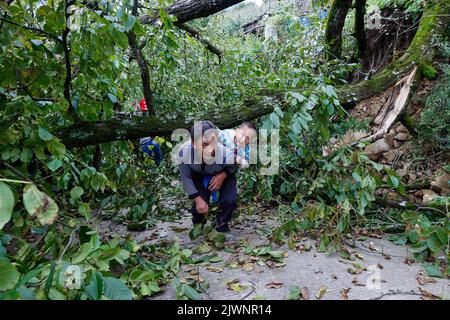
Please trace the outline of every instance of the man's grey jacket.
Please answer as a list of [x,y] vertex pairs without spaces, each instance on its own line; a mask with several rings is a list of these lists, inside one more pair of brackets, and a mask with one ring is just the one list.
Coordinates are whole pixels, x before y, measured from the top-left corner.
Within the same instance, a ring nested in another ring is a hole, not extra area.
[[222,144],[218,143],[215,152],[215,158],[207,163],[201,163],[201,157],[197,155],[191,143],[192,142],[185,142],[180,148],[178,152],[177,163],[180,174],[183,187],[189,198],[193,199],[200,195],[194,184],[192,174],[201,176],[203,177],[216,175],[221,172],[224,172],[228,175],[235,174],[240,167],[236,164],[236,156],[230,150],[225,148]]

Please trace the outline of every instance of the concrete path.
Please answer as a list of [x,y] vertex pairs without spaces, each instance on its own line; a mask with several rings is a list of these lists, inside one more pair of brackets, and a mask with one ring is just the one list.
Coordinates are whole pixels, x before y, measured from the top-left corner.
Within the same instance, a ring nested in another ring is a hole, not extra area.
[[[301,296],[311,299],[416,299],[430,298],[434,295],[446,299],[450,298],[450,279],[428,278],[419,263],[410,261],[412,256],[407,246],[396,245],[384,238],[368,238],[363,241],[356,241],[356,247],[348,247],[349,260],[337,253],[331,254],[317,252],[314,239],[302,238],[296,245],[296,250],[289,250],[286,245],[279,247],[273,244],[271,250],[283,252],[284,257],[278,261],[268,260],[266,256],[258,256],[253,253],[245,254],[244,249],[270,245],[264,232],[277,222],[260,216],[249,216],[239,219],[239,223],[235,224],[232,231],[235,239],[226,242],[226,247],[237,249],[234,253],[215,249],[211,246],[204,246],[204,239],[190,240],[188,234],[191,224],[189,213],[185,213],[180,221],[174,222],[160,222],[155,229],[132,233],[138,242],[171,241],[178,241],[184,248],[188,248],[196,252],[200,249],[206,255],[216,252],[222,260],[217,262],[182,266],[179,274],[180,278],[201,280],[205,287],[202,296],[206,299],[287,299],[290,293],[295,297]],[[166,286],[161,294],[151,297],[155,299],[175,299],[175,293],[171,286]],[[107,226],[122,234],[127,232],[123,225]],[[154,239],[157,234],[160,240]],[[105,221],[101,227],[106,227]]]

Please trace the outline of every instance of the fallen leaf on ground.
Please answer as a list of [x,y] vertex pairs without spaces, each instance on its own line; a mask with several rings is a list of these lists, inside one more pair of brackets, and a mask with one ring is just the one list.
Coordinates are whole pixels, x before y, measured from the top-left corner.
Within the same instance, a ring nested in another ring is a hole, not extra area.
[[220,273],[224,271],[224,269],[219,267],[209,266],[207,266],[206,269],[213,272],[218,273]]
[[352,281],[352,284],[355,286],[365,286],[365,284],[360,282],[357,278],[358,277],[354,277]]
[[341,298],[345,300],[348,300],[348,292],[352,289],[350,288],[345,288],[341,290],[340,295],[341,293]]
[[170,228],[174,231],[178,233],[183,232],[187,230],[190,230],[188,229],[190,228],[186,227],[170,226]]
[[438,282],[434,279],[426,275],[419,273],[418,277],[417,275],[417,280],[419,284],[423,286],[424,285],[428,283],[434,283]]
[[243,285],[239,283],[233,283],[228,286],[228,289],[232,290],[236,292],[241,292],[245,291],[248,286]]
[[361,271],[357,269],[349,268],[346,270],[351,274],[356,275],[361,273]]
[[354,254],[358,259],[363,260],[364,260],[364,256],[361,254],[357,252],[354,253]]
[[254,264],[252,263],[245,263],[242,267],[243,270],[246,271],[252,271],[254,268]]
[[404,263],[409,264],[407,265],[411,265],[415,263],[415,260],[413,258],[407,257],[406,257],[404,261]]
[[419,290],[420,290],[423,297],[424,298],[430,300],[436,300],[441,299],[441,297],[434,294],[420,287],[419,286]]
[[320,300],[323,297],[327,290],[327,287],[325,286],[321,286],[319,289],[318,293],[316,294],[316,298]]
[[264,286],[267,288],[272,289],[278,289],[282,287],[283,285],[283,283],[282,282],[272,281],[268,283]]
[[304,300],[309,300],[310,298],[310,293],[308,288],[307,287],[303,287],[300,292],[301,296]]
[[202,283],[206,280],[204,278],[198,275],[192,275],[188,276],[184,279],[189,280],[197,281],[201,283]]
[[363,271],[367,270],[367,268],[357,263],[353,263],[352,265],[359,270]]

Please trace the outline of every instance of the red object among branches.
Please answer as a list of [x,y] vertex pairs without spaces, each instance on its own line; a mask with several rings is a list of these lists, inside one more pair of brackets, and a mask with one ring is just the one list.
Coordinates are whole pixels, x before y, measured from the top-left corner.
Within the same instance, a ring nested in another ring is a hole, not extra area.
[[140,107],[141,111],[146,111],[144,112],[148,111],[145,99],[146,98],[142,98],[140,101]]

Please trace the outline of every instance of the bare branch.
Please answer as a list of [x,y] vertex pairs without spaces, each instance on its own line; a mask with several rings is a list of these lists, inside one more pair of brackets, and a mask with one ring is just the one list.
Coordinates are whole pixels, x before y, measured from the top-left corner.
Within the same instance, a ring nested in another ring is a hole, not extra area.
[[0,21],[25,29],[44,35],[58,42],[59,42],[63,41],[58,37],[43,30],[38,28],[27,26],[25,26],[15,22],[8,19],[2,18],[0,16]]
[[198,30],[192,27],[185,24],[179,24],[178,27],[183,30],[185,31],[191,36],[196,39],[200,42],[205,45],[206,49],[218,56],[220,62],[222,54],[223,51],[211,43],[208,39],[204,38]]

